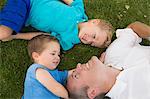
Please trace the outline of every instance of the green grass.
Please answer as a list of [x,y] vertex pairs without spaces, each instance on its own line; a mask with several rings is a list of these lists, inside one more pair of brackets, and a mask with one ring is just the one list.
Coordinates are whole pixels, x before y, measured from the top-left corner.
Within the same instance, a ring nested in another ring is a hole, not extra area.
[[[23,90],[23,86],[25,74],[27,69],[31,63],[29,56],[28,56],[26,47],[27,45],[27,41],[23,40],[11,40],[13,41],[5,42],[1,42],[0,40],[0,99],[18,99],[22,96]],[[150,0],[85,0],[85,8],[88,15],[90,19],[93,18],[101,18],[110,21],[116,29],[119,28],[124,28],[130,23],[136,21],[140,21],[150,25]],[[90,59],[91,56],[95,55],[99,56],[100,53],[106,49],[100,49],[81,44],[80,44],[78,45],[77,45],[72,49],[66,52],[62,52],[62,60],[59,66],[59,69],[70,69],[75,67],[78,62],[84,63],[85,62]],[[150,42],[149,42],[145,40],[141,43],[145,45],[150,45]],[[0,0],[0,9],[4,4],[5,0]],[[34,30],[30,28],[26,28],[22,31],[32,31]]]

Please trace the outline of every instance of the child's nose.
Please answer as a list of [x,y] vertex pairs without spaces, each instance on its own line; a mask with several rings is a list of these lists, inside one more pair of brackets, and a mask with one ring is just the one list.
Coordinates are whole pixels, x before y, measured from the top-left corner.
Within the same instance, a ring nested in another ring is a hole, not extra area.
[[89,35],[85,34],[83,38],[84,40],[88,40],[89,39]]
[[58,61],[60,58],[57,54],[55,57]]

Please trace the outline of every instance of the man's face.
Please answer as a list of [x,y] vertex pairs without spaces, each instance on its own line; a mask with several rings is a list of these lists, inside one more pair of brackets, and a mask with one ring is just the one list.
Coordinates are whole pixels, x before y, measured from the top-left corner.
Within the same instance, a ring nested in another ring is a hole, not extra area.
[[[86,86],[90,86],[97,81],[97,77],[100,76],[99,73],[101,63],[97,57],[93,57],[87,62],[89,63],[83,64],[78,64],[76,68],[73,73],[69,76],[67,83],[67,87],[70,92],[77,90],[79,90],[84,87]],[[99,82],[96,83],[99,84]]]

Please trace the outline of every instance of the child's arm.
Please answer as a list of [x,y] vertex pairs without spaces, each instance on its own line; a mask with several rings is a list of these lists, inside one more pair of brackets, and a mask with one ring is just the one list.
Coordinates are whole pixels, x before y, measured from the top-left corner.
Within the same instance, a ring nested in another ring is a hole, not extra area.
[[49,72],[41,68],[40,68],[36,70],[36,77],[38,81],[50,91],[54,94],[60,97],[68,99],[68,93],[66,89],[65,90],[64,86],[57,82],[49,73]]
[[43,34],[46,35],[51,35],[49,33],[37,32],[28,32],[26,33],[19,33],[15,35],[12,35],[7,38],[6,38],[1,41],[9,41],[13,39],[20,39],[29,40],[36,36]]
[[129,29],[130,28],[142,38],[145,38],[150,37],[150,26],[147,25],[143,23],[139,22],[135,22],[128,25]]
[[37,32],[29,32],[25,33],[19,33],[15,35],[12,36],[14,40],[15,39],[22,39],[29,40],[36,36],[43,34],[46,35],[51,35],[49,33]]
[[74,0],[61,0],[68,5],[70,5],[73,1]]

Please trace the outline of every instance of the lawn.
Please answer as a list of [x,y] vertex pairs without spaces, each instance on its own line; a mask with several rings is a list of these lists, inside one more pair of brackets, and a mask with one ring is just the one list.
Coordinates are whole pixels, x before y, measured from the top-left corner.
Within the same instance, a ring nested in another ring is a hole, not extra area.
[[[23,40],[11,40],[13,41],[5,42],[1,42],[0,40],[0,99],[20,99],[22,95],[23,91],[23,87],[24,79],[26,72],[26,71],[30,64],[32,64],[27,52],[27,41]],[[86,12],[89,17],[89,19],[94,18],[99,18],[107,20],[111,23],[112,23],[115,29],[120,28],[124,28],[130,23],[136,21],[140,21],[150,25],[150,0],[84,0]],[[88,46],[89,45],[79,44],[74,47],[74,48],[70,50],[65,52],[63,51],[61,56],[62,60],[60,64],[59,65],[59,69],[70,69],[75,67],[78,62],[83,63],[90,59],[90,57],[94,55],[99,56],[101,52],[105,50],[106,49],[100,49]],[[21,30],[25,32],[30,31],[34,31],[36,30],[29,27],[28,27]],[[0,8],[3,6],[6,0],[0,0]],[[150,42],[149,42],[145,40],[141,43],[145,45],[150,45]],[[115,40],[115,35],[114,38]]]

